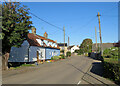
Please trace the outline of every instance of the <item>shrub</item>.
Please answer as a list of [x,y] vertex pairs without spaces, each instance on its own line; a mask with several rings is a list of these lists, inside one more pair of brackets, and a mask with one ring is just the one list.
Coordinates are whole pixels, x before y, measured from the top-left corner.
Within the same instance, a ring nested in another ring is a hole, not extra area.
[[57,60],[60,59],[60,56],[53,56],[53,60]]
[[53,60],[53,57],[51,57],[51,60]]
[[80,49],[78,53],[78,55],[82,55],[84,53],[82,49]]
[[69,50],[67,53],[67,57],[70,57],[71,56],[71,52]]
[[103,55],[103,56],[107,58],[111,58],[118,59],[118,48],[116,47],[112,47],[108,49],[106,49],[104,50]]
[[62,53],[64,53],[64,50],[59,51]]
[[62,59],[65,59],[64,55],[62,54],[60,55]]
[[80,50],[75,50],[74,53],[79,53]]
[[120,64],[117,64],[104,61],[103,63],[104,65],[104,75],[103,76],[112,80],[115,81],[116,84],[120,84]]

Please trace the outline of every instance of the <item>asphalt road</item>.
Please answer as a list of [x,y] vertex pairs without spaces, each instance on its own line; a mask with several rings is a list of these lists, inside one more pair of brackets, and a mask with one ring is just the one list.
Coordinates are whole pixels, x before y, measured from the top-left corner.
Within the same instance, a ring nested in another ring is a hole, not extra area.
[[[29,70],[25,72],[18,74],[14,74],[11,76],[7,75],[9,76],[4,76],[5,74],[3,76],[3,84],[104,84],[107,82],[108,84],[112,84],[112,82],[107,80],[102,78],[97,75],[90,72],[91,66],[92,68],[92,62],[93,64],[94,60],[88,57],[82,56],[72,56],[72,58],[59,61],[52,63],[47,63],[37,66],[38,67],[33,67],[32,70]],[[104,81],[106,80],[106,82]]]

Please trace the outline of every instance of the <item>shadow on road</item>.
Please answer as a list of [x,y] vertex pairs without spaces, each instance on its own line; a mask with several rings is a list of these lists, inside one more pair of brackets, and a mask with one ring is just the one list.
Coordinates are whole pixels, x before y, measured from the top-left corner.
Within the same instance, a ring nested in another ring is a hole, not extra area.
[[[104,83],[105,82],[101,80],[92,75],[88,73],[89,71],[89,67],[87,71],[88,72],[84,72],[82,69],[78,68],[72,64],[67,64],[70,65],[79,71],[83,73],[83,75],[81,79],[85,81],[91,85],[95,86],[90,82],[90,81],[85,79],[84,77],[87,76],[89,76],[89,78],[93,78],[99,82],[103,83],[102,84],[102,85],[109,86],[108,84]],[[95,70],[96,70],[94,65],[94,69],[93,67],[90,71],[94,71],[95,74]],[[97,63],[92,63],[95,64]],[[97,73],[97,72],[96,71],[96,73]]]
[[92,67],[90,71],[91,72],[100,76],[104,75],[103,74],[103,63],[101,62],[94,62],[93,64],[92,62]]

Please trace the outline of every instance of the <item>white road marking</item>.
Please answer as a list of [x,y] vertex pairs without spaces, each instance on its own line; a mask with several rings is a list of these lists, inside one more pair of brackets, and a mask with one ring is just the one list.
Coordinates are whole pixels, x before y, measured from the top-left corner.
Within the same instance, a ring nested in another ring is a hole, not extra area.
[[78,85],[82,82],[80,81],[76,84]]

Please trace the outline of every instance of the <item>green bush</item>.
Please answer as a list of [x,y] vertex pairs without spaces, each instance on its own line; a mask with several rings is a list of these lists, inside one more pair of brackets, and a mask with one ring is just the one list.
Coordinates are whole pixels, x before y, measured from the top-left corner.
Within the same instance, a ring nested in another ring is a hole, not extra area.
[[108,49],[106,49],[104,50],[103,55],[104,58],[111,58],[118,59],[118,48],[116,47],[112,47]]
[[81,48],[78,53],[78,55],[82,55],[84,52]]
[[51,59],[52,60],[54,60],[52,56]]
[[59,51],[62,53],[64,53],[64,50]]
[[67,57],[70,57],[71,56],[71,52],[69,50],[67,53]]
[[117,64],[104,61],[103,63],[104,65],[104,74],[103,72],[104,75],[103,76],[112,80],[115,81],[116,84],[120,84],[120,64]]
[[75,50],[74,53],[79,53],[80,50]]
[[65,59],[64,55],[62,54],[60,55],[62,59]]
[[54,56],[50,59],[52,60],[56,60],[61,59],[61,56]]

